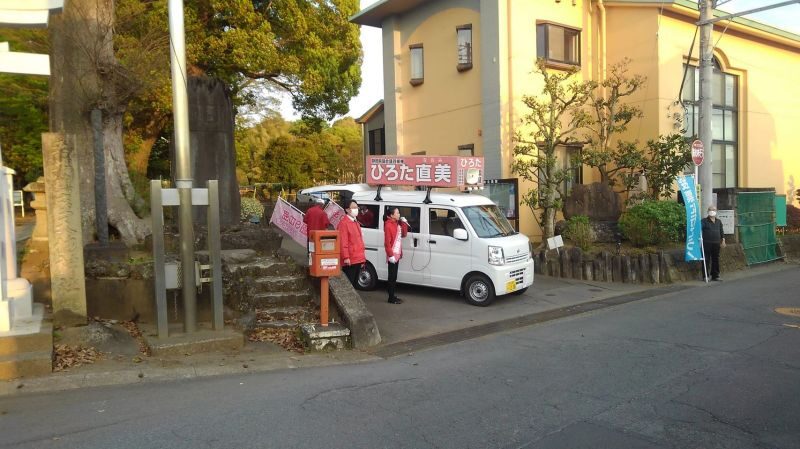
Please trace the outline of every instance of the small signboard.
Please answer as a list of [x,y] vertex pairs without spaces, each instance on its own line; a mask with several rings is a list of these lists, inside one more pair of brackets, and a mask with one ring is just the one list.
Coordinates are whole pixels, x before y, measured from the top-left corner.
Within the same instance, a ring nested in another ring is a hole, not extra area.
[[403,185],[433,187],[454,187],[464,190],[470,190],[482,188],[484,183],[484,157],[438,156],[390,156],[368,156],[366,162],[366,182],[370,185]]
[[556,249],[564,246],[564,244],[563,239],[561,235],[558,235],[547,239],[547,243],[548,249]]
[[727,235],[734,234],[735,225],[734,224],[734,210],[718,210],[716,218],[722,223],[723,229],[723,233]]
[[698,140],[694,140],[691,145],[691,149],[692,159],[695,165],[698,166],[702,165],[704,158],[704,146],[702,141]]

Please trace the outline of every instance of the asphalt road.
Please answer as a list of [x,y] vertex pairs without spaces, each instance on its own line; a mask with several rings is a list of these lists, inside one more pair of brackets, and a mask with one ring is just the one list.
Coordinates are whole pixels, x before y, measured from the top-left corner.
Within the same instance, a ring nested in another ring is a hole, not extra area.
[[188,381],[14,396],[0,398],[0,447],[27,448],[220,448],[615,448],[800,448],[800,326],[800,318],[776,314],[775,307],[800,307],[800,270],[795,266],[789,270],[697,288],[370,363],[323,368],[301,369]]

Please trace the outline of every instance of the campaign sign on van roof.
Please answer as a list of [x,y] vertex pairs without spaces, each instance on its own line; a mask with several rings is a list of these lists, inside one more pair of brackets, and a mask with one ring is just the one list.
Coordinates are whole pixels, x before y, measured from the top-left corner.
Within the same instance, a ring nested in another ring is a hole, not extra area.
[[441,187],[478,188],[483,186],[484,161],[482,157],[438,156],[385,156],[368,156],[366,162],[366,171],[367,185],[403,185]]

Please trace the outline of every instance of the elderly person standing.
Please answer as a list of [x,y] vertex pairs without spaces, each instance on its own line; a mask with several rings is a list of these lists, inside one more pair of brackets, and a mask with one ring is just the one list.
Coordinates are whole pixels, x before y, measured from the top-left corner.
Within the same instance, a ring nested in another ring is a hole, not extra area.
[[713,205],[708,208],[708,216],[701,220],[703,244],[707,267],[710,271],[712,281],[721,281],[719,261],[720,248],[726,246],[723,229],[721,221],[716,218],[717,210]]

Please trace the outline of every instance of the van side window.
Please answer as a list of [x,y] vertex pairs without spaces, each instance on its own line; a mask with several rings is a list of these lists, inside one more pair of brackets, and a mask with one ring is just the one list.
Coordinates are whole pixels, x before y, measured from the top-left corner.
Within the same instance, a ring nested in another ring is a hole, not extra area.
[[374,229],[378,229],[379,205],[361,204],[359,206],[359,213],[356,219],[360,224],[364,228]]
[[454,210],[449,209],[429,208],[429,230],[431,235],[440,235],[452,237],[455,229],[464,228],[464,226]]
[[389,205],[384,208],[385,213],[390,210],[394,207],[398,207],[401,216],[406,218],[410,227],[409,231],[416,233],[420,232],[421,218],[421,207],[395,206]]

